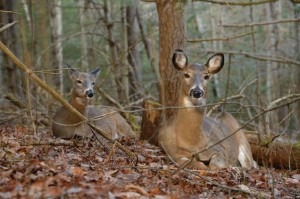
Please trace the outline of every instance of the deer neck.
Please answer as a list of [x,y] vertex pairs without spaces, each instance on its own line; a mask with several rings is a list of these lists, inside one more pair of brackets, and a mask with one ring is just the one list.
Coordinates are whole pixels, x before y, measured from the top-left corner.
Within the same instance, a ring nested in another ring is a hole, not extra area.
[[176,118],[176,124],[181,131],[184,131],[184,135],[187,138],[193,139],[198,138],[204,138],[205,134],[203,132],[203,126],[204,110],[205,109],[192,107],[188,108],[184,98],[181,98],[180,103],[181,108],[178,110]]
[[[72,99],[71,97],[70,103],[75,109],[83,115],[86,116],[87,109],[87,105],[86,100],[85,98],[78,97],[73,94],[72,95]],[[73,114],[68,115],[70,116],[69,119],[72,120],[72,123],[80,122],[81,120],[80,118]]]

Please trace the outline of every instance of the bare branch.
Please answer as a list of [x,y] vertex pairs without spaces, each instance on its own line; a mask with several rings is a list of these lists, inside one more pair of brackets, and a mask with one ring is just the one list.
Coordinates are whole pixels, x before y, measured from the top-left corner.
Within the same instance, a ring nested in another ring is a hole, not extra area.
[[188,39],[188,42],[197,42],[212,41],[227,41],[238,38],[248,35],[250,35],[255,33],[257,32],[253,31],[251,32],[245,33],[229,37],[225,38],[212,38],[204,39],[206,38],[202,39]]
[[[255,54],[246,52],[234,51],[224,51],[221,53],[228,54],[232,54],[245,55],[243,56],[255,59],[262,61],[267,61],[283,63],[287,64],[291,64],[295,65],[300,66],[300,62],[286,57],[280,56],[280,58],[274,57],[270,57],[268,56]],[[207,51],[203,51],[203,52],[210,53],[216,53],[221,51],[208,50]]]
[[253,2],[251,1],[243,1],[245,2],[237,1],[231,1],[231,2],[226,0],[222,1],[218,0],[193,0],[195,1],[199,1],[204,2],[213,3],[221,5],[234,6],[246,6],[257,5],[267,3],[275,2],[278,0],[262,0]]
[[0,33],[9,28],[19,22],[15,21],[14,21],[12,22],[7,24],[0,28]]
[[225,24],[221,26],[225,27],[238,27],[236,28],[245,27],[261,26],[268,25],[283,23],[298,22],[300,22],[300,18],[294,18],[292,19],[285,19],[272,21],[266,22],[261,22],[246,24],[228,24],[227,25]]

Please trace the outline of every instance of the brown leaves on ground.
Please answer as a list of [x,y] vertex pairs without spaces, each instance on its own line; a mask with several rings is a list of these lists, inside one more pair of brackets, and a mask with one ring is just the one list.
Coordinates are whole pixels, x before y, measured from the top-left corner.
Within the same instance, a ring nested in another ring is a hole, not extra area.
[[25,127],[0,126],[0,198],[120,198],[267,198],[271,197],[280,198],[300,198],[300,171],[275,170],[263,168],[246,172],[236,168],[226,169],[219,171],[195,171],[181,170],[176,172],[177,168],[172,164],[165,160],[165,156],[160,149],[147,143],[127,138],[123,138],[120,142],[138,155],[138,160],[137,164],[121,151],[107,144],[103,145],[95,141],[84,140],[80,141],[67,141],[53,138],[43,131],[34,137]]

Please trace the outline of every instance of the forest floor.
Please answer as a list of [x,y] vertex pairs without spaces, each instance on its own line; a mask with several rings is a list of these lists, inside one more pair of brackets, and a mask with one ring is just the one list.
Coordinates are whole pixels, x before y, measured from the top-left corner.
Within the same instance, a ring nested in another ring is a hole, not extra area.
[[118,140],[138,156],[138,161],[133,161],[123,152],[114,146],[106,147],[95,141],[67,141],[53,138],[47,130],[39,129],[39,133],[35,136],[26,128],[19,126],[0,125],[0,198],[130,198],[272,198],[300,198],[300,170],[295,171],[260,168],[246,172],[236,168],[225,169],[218,171],[206,171],[178,169],[172,164],[168,164],[164,154],[159,148],[144,142],[128,138]]

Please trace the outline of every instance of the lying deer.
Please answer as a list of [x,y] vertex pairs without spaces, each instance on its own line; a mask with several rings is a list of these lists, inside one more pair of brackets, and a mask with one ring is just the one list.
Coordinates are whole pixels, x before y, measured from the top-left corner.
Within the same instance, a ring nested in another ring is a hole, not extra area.
[[[92,71],[88,73],[80,72],[74,69],[69,66],[69,76],[72,81],[73,85],[72,94],[71,98],[70,103],[73,107],[97,126],[101,130],[111,134],[112,138],[116,139],[122,136],[127,136],[134,137],[135,134],[128,123],[126,121],[120,114],[111,108],[90,106],[91,101],[94,96],[94,91],[93,87],[96,79],[100,72],[99,68]],[[63,106],[58,110],[53,119],[52,129],[54,136],[62,138],[69,139],[76,135],[81,136],[86,136],[90,137],[93,133],[91,129],[79,118],[70,111]]]
[[[219,53],[210,57],[204,66],[197,63],[188,66],[188,58],[182,50],[176,50],[172,59],[174,67],[181,73],[182,81],[179,98],[179,104],[180,108],[173,118],[166,122],[159,131],[158,138],[159,145],[163,148],[169,157],[178,164],[188,164],[188,168],[203,169],[211,169],[213,170],[233,166],[240,166],[248,170],[257,165],[253,159],[251,149],[247,139],[240,128],[238,121],[229,113],[223,113],[216,119],[209,118],[205,116],[205,108],[207,96],[207,82],[211,77],[222,69],[224,62],[224,55]],[[215,144],[236,131],[238,130],[235,134],[216,145]],[[210,146],[214,146],[206,150],[202,150]]]

